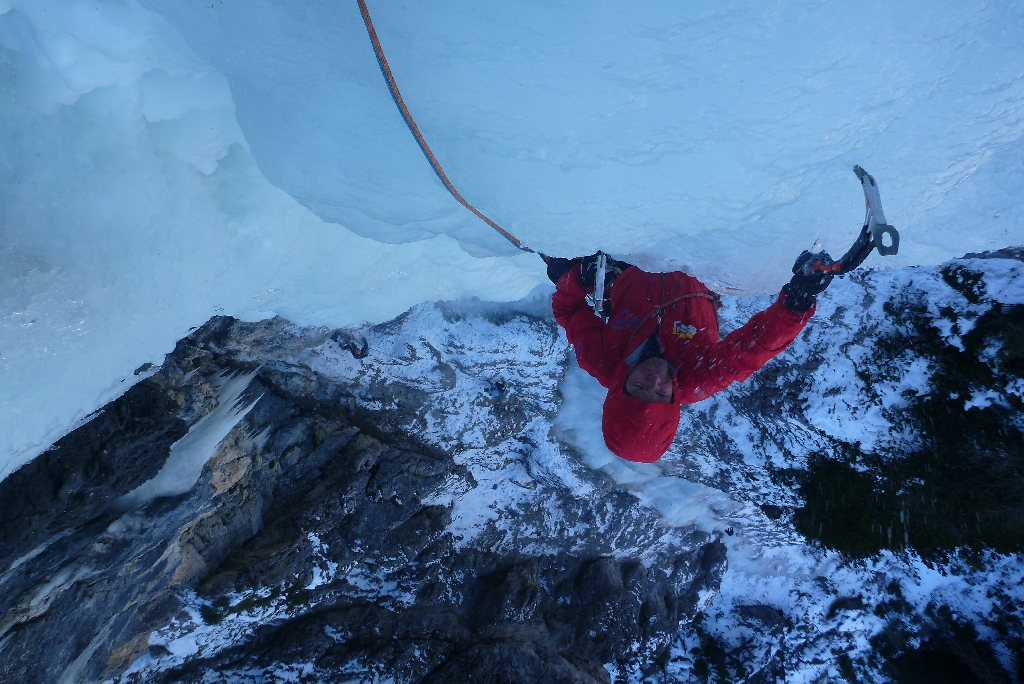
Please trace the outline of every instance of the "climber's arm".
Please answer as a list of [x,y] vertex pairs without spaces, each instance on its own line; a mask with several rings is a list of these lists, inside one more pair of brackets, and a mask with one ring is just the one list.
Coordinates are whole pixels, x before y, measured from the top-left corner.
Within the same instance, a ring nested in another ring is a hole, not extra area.
[[580,264],[575,264],[571,269],[559,278],[552,300],[552,307],[555,319],[565,330],[567,338],[574,348],[580,367],[595,377],[605,387],[609,387],[618,359],[611,358],[607,352],[605,344],[605,323],[596,316],[586,300],[588,292],[580,282]]
[[754,315],[745,325],[718,341],[701,348],[697,347],[678,372],[679,403],[690,404],[706,399],[734,382],[743,381],[788,347],[801,331],[814,312],[814,304],[802,312],[793,311],[785,305],[788,294],[784,289],[776,301],[766,309]]

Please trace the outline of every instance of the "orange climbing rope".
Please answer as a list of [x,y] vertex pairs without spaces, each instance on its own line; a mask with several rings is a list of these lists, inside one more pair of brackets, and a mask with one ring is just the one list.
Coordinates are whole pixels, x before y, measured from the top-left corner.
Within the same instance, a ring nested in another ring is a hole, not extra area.
[[[381,70],[387,82],[390,92],[404,119],[436,174],[443,184],[456,200],[508,240],[517,248],[526,252],[536,252],[466,201],[450,181],[420,131],[402,97],[389,66],[374,28],[365,0],[357,0],[364,22],[370,38]],[[540,254],[547,262],[549,258],[542,254]]]

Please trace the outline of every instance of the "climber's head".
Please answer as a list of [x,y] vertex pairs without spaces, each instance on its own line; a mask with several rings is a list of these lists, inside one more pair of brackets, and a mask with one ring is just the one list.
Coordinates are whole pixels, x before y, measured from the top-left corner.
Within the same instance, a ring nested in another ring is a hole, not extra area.
[[638,363],[627,376],[624,387],[627,394],[647,403],[673,403],[673,385],[672,368],[666,360],[657,356],[652,356]]
[[[626,364],[622,363],[604,402],[602,421],[602,430],[605,442],[609,449],[618,456],[627,460],[648,463],[656,461],[665,453],[673,441],[680,418],[680,407],[673,402],[675,379],[667,362],[659,357],[652,357],[643,361],[630,371]],[[630,380],[637,382],[634,391],[652,400],[632,395]]]

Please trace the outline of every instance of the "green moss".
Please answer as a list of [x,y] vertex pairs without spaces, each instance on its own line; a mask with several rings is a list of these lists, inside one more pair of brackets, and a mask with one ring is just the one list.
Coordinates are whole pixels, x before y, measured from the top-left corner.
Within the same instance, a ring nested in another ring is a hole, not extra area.
[[221,623],[226,615],[224,612],[219,611],[213,607],[208,605],[202,605],[200,608],[200,614],[205,622],[210,625],[217,625]]
[[202,617],[207,624],[214,625],[220,624],[229,612],[230,603],[227,597],[220,597],[211,603],[213,604],[200,606],[200,613]]
[[296,609],[308,605],[309,601],[309,593],[300,583],[294,583],[287,588],[285,593],[286,603],[290,609]]
[[200,606],[200,612],[205,622],[212,625],[220,624],[228,615],[235,615],[252,612],[272,605],[284,594],[290,607],[306,603],[307,593],[298,585],[291,585],[287,589],[273,588],[267,596],[261,596],[257,594],[249,594],[233,605],[227,597],[220,597],[211,603]]
[[275,587],[266,597],[255,594],[250,594],[234,605],[230,607],[229,612],[235,614],[250,613],[256,610],[271,606],[281,595],[281,590]]

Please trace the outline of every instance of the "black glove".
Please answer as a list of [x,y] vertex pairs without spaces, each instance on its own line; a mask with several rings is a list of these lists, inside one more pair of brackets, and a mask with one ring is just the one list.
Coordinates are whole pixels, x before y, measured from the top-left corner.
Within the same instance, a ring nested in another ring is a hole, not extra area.
[[585,290],[589,291],[594,289],[596,285],[597,260],[600,252],[589,256],[578,258],[581,264],[581,268],[579,281]]
[[793,267],[792,271],[794,275],[789,283],[784,286],[783,290],[787,292],[785,306],[792,311],[802,313],[810,309],[815,301],[815,296],[826,289],[834,277],[832,273],[815,270],[815,263],[828,266],[833,263],[831,257],[824,251],[814,254],[805,250],[800,254]]
[[549,257],[547,263],[547,275],[553,284],[557,284],[558,280],[567,272],[571,270],[574,265],[578,263],[579,259],[568,259],[556,257]]
[[[581,265],[580,283],[588,291],[596,288],[596,279],[597,271],[596,267],[598,258],[602,252],[598,252],[592,255],[579,258]],[[616,278],[632,264],[626,262],[618,261],[606,255],[606,272],[605,281],[606,287],[610,287]]]
[[[598,257],[602,252],[598,252],[593,255],[571,259],[552,257],[547,257],[547,274],[550,280],[556,284],[560,278],[577,264],[581,264],[581,270],[579,278],[579,282],[584,289],[589,291],[594,289],[596,285],[596,268]],[[615,278],[631,265],[625,262],[618,261],[606,256],[606,286],[611,286]]]

